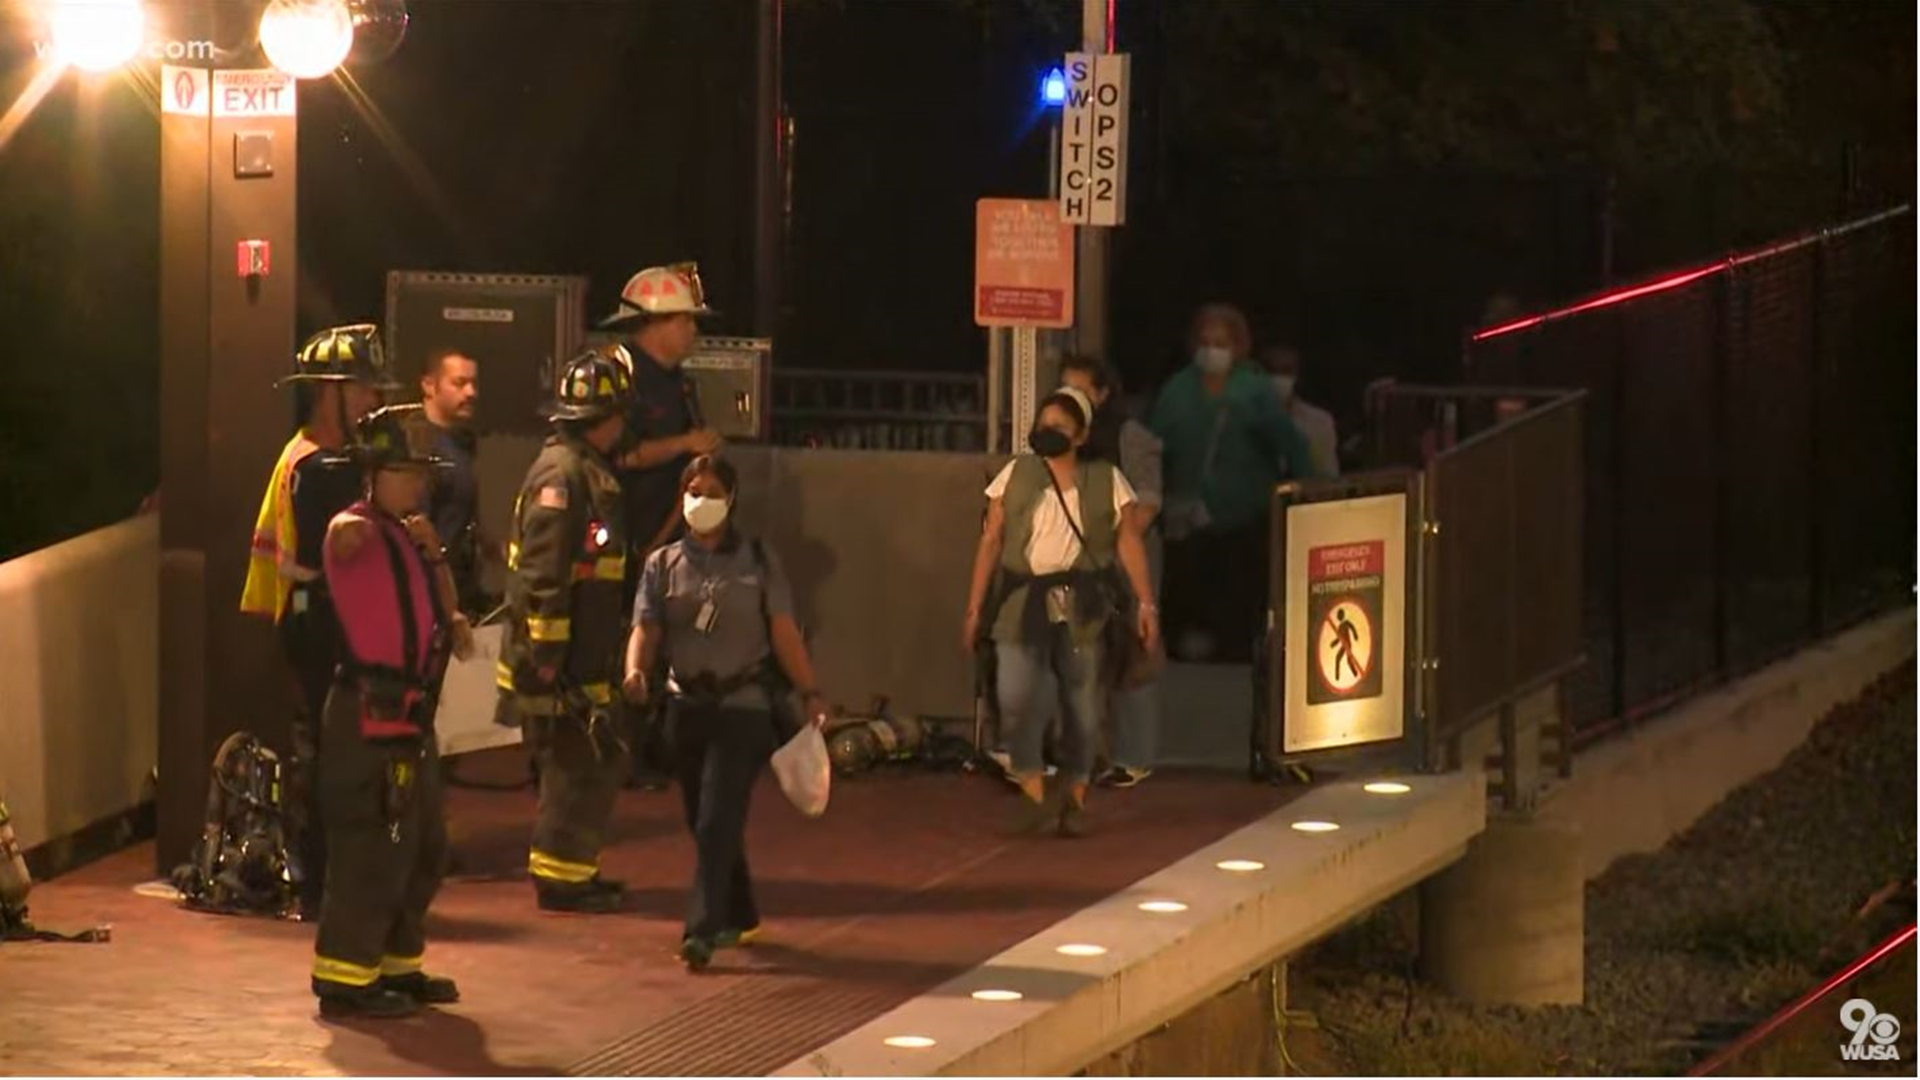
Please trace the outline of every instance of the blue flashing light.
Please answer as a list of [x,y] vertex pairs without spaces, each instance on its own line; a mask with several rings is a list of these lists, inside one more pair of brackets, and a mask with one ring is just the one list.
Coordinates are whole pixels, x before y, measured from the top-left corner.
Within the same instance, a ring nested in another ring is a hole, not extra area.
[[1066,101],[1066,89],[1064,73],[1061,68],[1055,67],[1046,73],[1041,84],[1041,101],[1045,107],[1058,107]]

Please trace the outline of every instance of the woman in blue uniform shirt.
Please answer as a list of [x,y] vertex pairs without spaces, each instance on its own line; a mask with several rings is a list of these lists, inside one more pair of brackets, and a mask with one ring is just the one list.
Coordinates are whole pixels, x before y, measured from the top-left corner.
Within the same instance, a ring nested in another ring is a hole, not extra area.
[[[826,710],[793,609],[791,588],[779,561],[760,540],[744,538],[731,522],[738,477],[730,463],[708,454],[692,461],[681,476],[680,495],[688,535],[652,553],[641,572],[626,660],[625,692],[637,705],[666,694],[670,743],[697,860],[680,954],[690,971],[705,969],[716,949],[747,943],[760,924],[745,855],[744,832],[752,788],[777,739],[773,714],[796,692],[809,722],[824,725]],[[665,657],[666,685],[653,687],[649,673]]]

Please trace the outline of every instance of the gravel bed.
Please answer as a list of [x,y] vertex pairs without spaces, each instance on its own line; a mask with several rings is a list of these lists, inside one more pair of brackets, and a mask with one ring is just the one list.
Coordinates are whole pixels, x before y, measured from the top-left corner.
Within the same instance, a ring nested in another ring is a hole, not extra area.
[[1911,662],[1826,718],[1779,769],[1739,789],[1657,853],[1624,858],[1587,887],[1586,1005],[1529,1009],[1469,1006],[1413,980],[1410,944],[1387,911],[1378,912],[1318,945],[1295,964],[1295,1006],[1315,1013],[1340,1071],[1356,1075],[1674,1075],[1799,994],[1914,916],[1910,889],[1857,918],[1861,906],[1892,883],[1913,881],[1916,861],[1916,706]]

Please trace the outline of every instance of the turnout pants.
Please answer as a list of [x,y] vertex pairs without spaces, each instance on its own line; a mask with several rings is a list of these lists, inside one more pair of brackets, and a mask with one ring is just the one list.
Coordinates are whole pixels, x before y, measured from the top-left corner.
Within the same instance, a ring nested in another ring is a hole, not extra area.
[[584,716],[567,713],[547,716],[529,715],[525,708],[538,699],[520,698],[527,744],[536,761],[539,779],[538,812],[529,855],[529,872],[537,885],[578,886],[590,882],[599,875],[599,858],[615,801],[629,768],[629,755],[612,716],[594,725]]
[[329,693],[340,660],[339,631],[334,610],[326,594],[298,586],[294,594],[306,596],[304,611],[289,611],[280,623],[279,636],[284,654],[294,674],[297,700],[291,731],[286,800],[292,843],[299,865],[298,883],[302,905],[310,915],[321,907],[327,868],[326,832],[315,772],[322,742],[323,718]]
[[745,931],[757,927],[760,921],[745,853],[744,834],[753,787],[773,748],[774,732],[771,714],[764,709],[705,707],[678,698],[669,706],[672,747],[688,828],[695,842],[697,862],[687,909],[685,936],[710,940],[724,931]]
[[[331,860],[315,947],[313,975],[315,993],[364,987],[384,976],[402,976],[420,971],[425,948],[424,917],[442,879],[447,847],[443,796],[437,752],[430,733],[422,746],[399,748],[366,741],[359,733],[360,697],[355,687],[337,683],[327,699],[318,779]],[[389,793],[396,758],[411,765],[411,796],[399,800]]]

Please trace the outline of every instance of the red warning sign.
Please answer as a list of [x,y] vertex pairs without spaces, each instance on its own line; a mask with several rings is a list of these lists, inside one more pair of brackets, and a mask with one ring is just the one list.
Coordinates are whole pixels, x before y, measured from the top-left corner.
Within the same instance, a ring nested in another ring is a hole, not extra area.
[[1376,697],[1382,693],[1381,665],[1377,662],[1382,633],[1385,557],[1384,540],[1316,547],[1308,551],[1308,641],[1312,643],[1313,677],[1306,688],[1309,706]]

